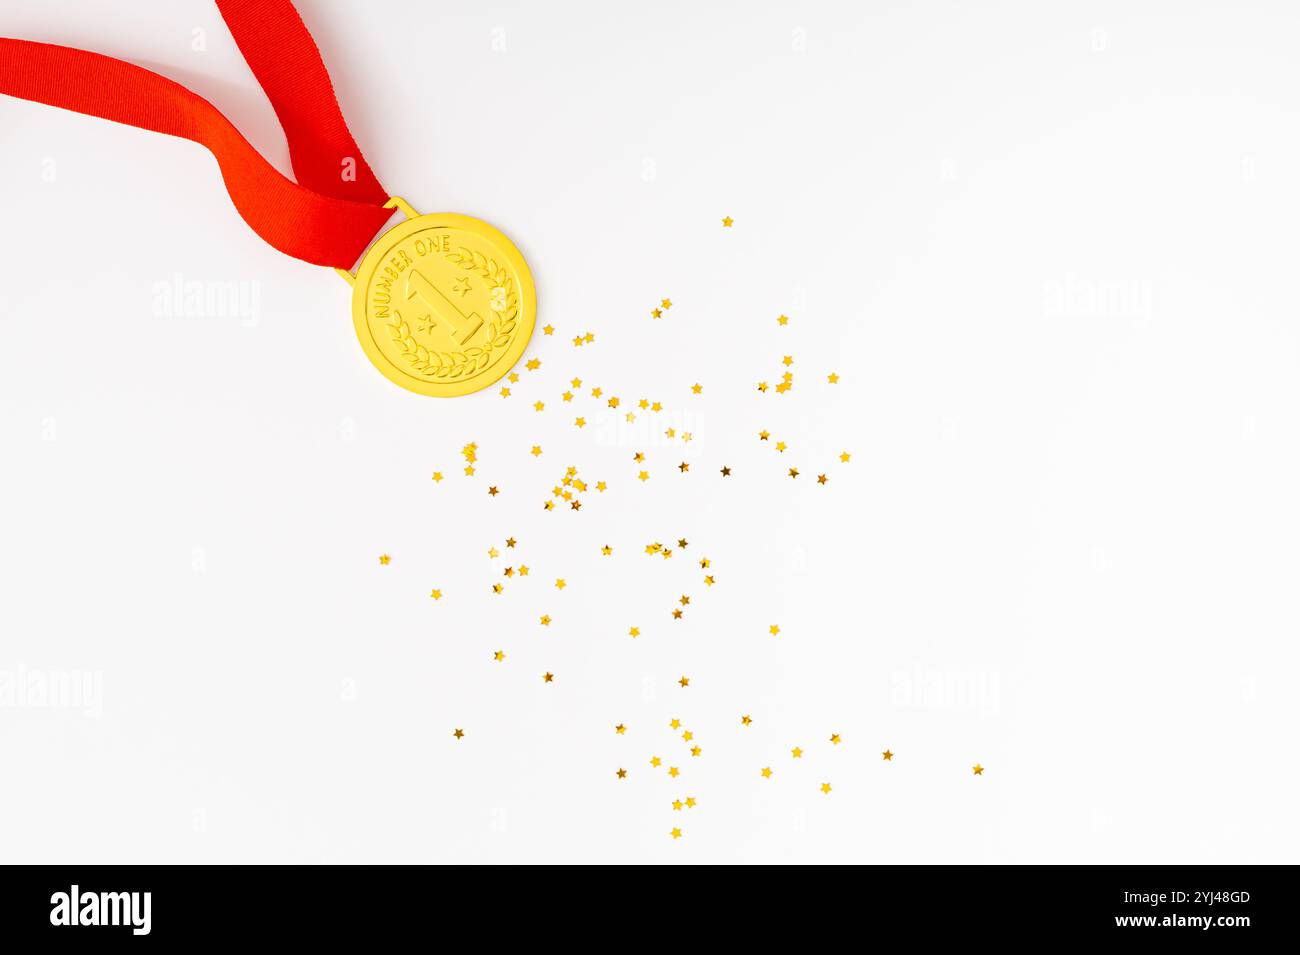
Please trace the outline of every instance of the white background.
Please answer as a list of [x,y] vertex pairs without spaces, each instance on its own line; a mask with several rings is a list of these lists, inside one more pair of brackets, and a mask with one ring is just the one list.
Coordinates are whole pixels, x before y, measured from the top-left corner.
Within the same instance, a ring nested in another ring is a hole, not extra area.
[[[352,129],[385,186],[422,209],[469,212],[504,228],[529,258],[552,339],[536,335],[514,389],[441,402],[402,392],[374,372],[355,341],[345,284],[262,244],[234,213],[210,154],[191,143],[0,97],[0,674],[72,672],[103,680],[99,706],[40,706],[12,696],[0,712],[0,855],[20,862],[429,861],[1295,862],[1295,691],[1300,458],[1300,286],[1300,11],[1279,3],[353,3],[302,0]],[[282,171],[288,157],[274,117],[210,2],[9,2],[0,33],[95,49],[161,71],[212,99]],[[249,307],[226,317],[160,306],[158,285],[240,283]],[[609,485],[577,514],[540,506],[567,465]],[[631,406],[643,396],[666,407],[618,430],[591,385]],[[759,394],[793,355],[794,391]],[[666,724],[680,717],[704,749],[695,759]],[[669,561],[644,555],[645,543],[691,541]],[[479,444],[478,475],[462,476],[461,446]],[[660,434],[673,422],[696,436],[688,446]],[[575,374],[585,386],[570,405],[559,396]],[[531,566],[529,579],[501,577],[505,564]]]

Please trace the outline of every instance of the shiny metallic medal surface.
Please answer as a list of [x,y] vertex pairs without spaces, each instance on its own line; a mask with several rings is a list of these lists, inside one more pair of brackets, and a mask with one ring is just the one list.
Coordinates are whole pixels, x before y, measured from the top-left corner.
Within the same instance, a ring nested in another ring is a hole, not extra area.
[[508,373],[524,352],[534,328],[536,303],[532,276],[523,257],[511,241],[492,226],[468,216],[445,213],[421,215],[396,196],[388,202],[409,217],[380,236],[364,256],[355,274],[338,270],[353,286],[353,317],[358,338],[368,358],[383,375],[403,388],[425,395],[445,397],[464,395],[486,388]]

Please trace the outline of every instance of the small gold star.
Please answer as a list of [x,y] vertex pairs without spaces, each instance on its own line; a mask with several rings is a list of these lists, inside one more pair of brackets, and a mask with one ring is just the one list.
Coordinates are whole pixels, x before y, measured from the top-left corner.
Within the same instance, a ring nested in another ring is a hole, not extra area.
[[430,597],[436,600],[441,599],[442,593],[440,589],[435,588],[431,592]]
[[782,314],[777,317],[778,325],[783,326],[787,326],[789,319],[786,315]]
[[493,584],[492,589],[495,594],[502,594],[504,587],[499,583],[495,583],[497,584]]
[[541,359],[534,358],[525,363],[527,370],[537,370],[541,365]]
[[678,681],[679,685],[683,688],[689,687],[689,678],[683,676]]
[[676,767],[669,767],[668,772],[671,778],[675,778],[679,776],[681,771]]
[[465,734],[462,728],[456,728],[453,735],[456,739],[460,739],[464,737]]
[[672,303],[670,299],[666,298],[661,301],[660,306],[664,309],[669,309],[672,307]]
[[771,777],[773,772],[770,767],[764,767],[761,771],[762,777],[766,779]]
[[713,575],[707,575],[704,577],[704,581],[707,586],[713,586],[715,583],[715,579]]
[[585,418],[581,417],[577,417],[575,421],[576,427],[581,428],[585,426]]
[[488,491],[489,495],[495,497],[499,492],[496,486],[489,486]]
[[535,411],[540,412],[544,410],[545,406],[544,402],[538,400],[534,405]]
[[543,453],[541,446],[536,446],[532,446],[530,453],[533,457],[539,456]]
[[626,778],[627,774],[627,769],[620,768],[616,771],[617,778],[622,779]]
[[494,654],[494,660],[498,662],[503,662],[506,657],[505,653],[501,650],[497,650]]
[[501,397],[505,398],[510,396],[510,391],[509,387],[503,386],[500,390]]
[[789,475],[792,479],[797,478],[799,473],[796,467],[789,470]]
[[769,433],[765,430],[759,433],[759,439],[765,441],[769,440]]
[[506,548],[515,548],[517,541],[513,538],[507,538],[506,543]]
[[689,471],[689,463],[683,461],[679,466],[679,471],[684,473]]
[[788,355],[783,357],[782,363],[788,368],[793,362],[793,357]]
[[728,228],[733,227],[734,220],[729,216],[722,218],[722,223],[723,227]]
[[692,385],[691,389],[692,393],[697,395],[702,393],[702,385],[698,383]]
[[610,545],[604,545],[601,549],[602,556],[607,556],[612,555],[613,549]]
[[677,544],[678,548],[682,549],[686,549],[688,546],[688,541],[683,538],[682,539],[678,539]]
[[677,718],[671,719],[669,724],[671,729],[676,730],[681,728],[681,721]]
[[678,839],[682,837],[682,830],[676,827],[671,830],[670,834],[674,840]]
[[661,764],[661,759],[656,756],[652,756],[650,760],[650,764],[654,767],[658,768]]
[[671,612],[674,619],[682,619],[684,613],[679,609],[675,609]]
[[657,319],[661,318],[663,313],[661,309],[656,308],[651,311],[652,318]]
[[545,683],[552,683],[554,679],[554,675],[549,671],[543,674],[543,679]]
[[693,757],[697,757],[701,755],[702,751],[701,747],[697,745],[691,748],[691,753]]
[[624,735],[626,729],[625,725],[620,723],[615,726],[615,732],[619,735]]
[[685,803],[687,808],[694,808],[696,804],[696,801],[694,797],[687,797]]
[[828,382],[831,384],[835,384],[838,382],[839,378],[838,374],[834,373],[830,373],[828,376]]
[[467,465],[464,470],[465,476],[473,476],[475,472],[475,468],[471,465]]
[[752,718],[748,715],[742,715],[741,719],[742,725],[748,726],[752,724]]
[[974,775],[982,775],[984,771],[984,767],[978,763],[972,768]]
[[792,758],[798,759],[802,757],[803,752],[801,748],[796,747],[791,750]]
[[525,565],[521,565],[518,570],[519,576],[527,576],[529,573],[529,568]]
[[819,485],[824,485],[828,483],[828,477],[824,474],[819,474],[817,480]]
[[840,734],[836,733],[833,733],[830,738],[830,742],[834,745],[838,745],[841,741]]
[[839,457],[841,463],[849,463],[851,455],[846,451],[840,454]]
[[893,753],[888,749],[882,752],[882,756],[883,760],[888,761],[892,761]]
[[643,470],[638,473],[638,479],[643,482],[647,481],[649,479],[649,475],[648,471]]
[[566,581],[562,578],[560,578],[555,580],[555,587],[560,590],[563,590],[566,586]]
[[386,566],[390,564],[391,558],[389,554],[383,554],[378,557],[380,565]]
[[671,804],[674,811],[680,811],[683,807],[683,803],[679,800],[674,800]]
[[772,624],[769,628],[769,633],[774,636],[779,635],[780,631],[779,625]]
[[544,335],[549,336],[553,335],[554,331],[553,326],[549,325],[544,326],[543,329]]
[[549,626],[553,619],[548,615],[542,615],[540,618],[540,624],[544,626]]
[[683,740],[689,742],[693,740],[693,733],[688,730],[684,731],[682,736]]
[[491,559],[496,559],[499,555],[499,553],[495,547],[489,548],[488,554]]
[[640,631],[638,627],[632,626],[629,631],[629,635],[633,638],[640,636]]
[[721,475],[724,477],[730,476],[731,470],[729,466],[724,466],[721,470]]
[[432,475],[432,480],[436,483],[443,481],[443,476],[442,472],[435,471]]
[[825,782],[821,784],[820,790],[824,794],[829,794],[832,790],[831,784]]

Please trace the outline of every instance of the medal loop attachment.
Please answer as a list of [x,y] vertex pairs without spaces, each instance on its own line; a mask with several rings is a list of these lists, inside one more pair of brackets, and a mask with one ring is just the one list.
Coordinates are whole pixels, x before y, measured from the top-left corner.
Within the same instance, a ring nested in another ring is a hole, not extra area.
[[[382,208],[389,209],[396,208],[404,214],[408,220],[416,218],[420,215],[406,200],[398,196],[391,196]],[[351,286],[355,284],[356,272],[341,268],[336,268],[335,271]]]

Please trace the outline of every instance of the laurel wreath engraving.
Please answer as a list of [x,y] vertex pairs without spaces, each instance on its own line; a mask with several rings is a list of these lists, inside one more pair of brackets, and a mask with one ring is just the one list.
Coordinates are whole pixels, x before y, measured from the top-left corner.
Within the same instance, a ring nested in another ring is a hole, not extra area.
[[489,322],[488,339],[485,345],[467,348],[462,351],[442,352],[425,348],[414,339],[408,324],[394,308],[394,320],[387,326],[391,337],[400,353],[408,362],[412,371],[426,377],[448,380],[464,378],[484,369],[491,363],[493,351],[508,346],[518,318],[518,299],[514,281],[494,260],[460,246],[456,251],[445,253],[445,257],[455,265],[488,279],[492,317]]

